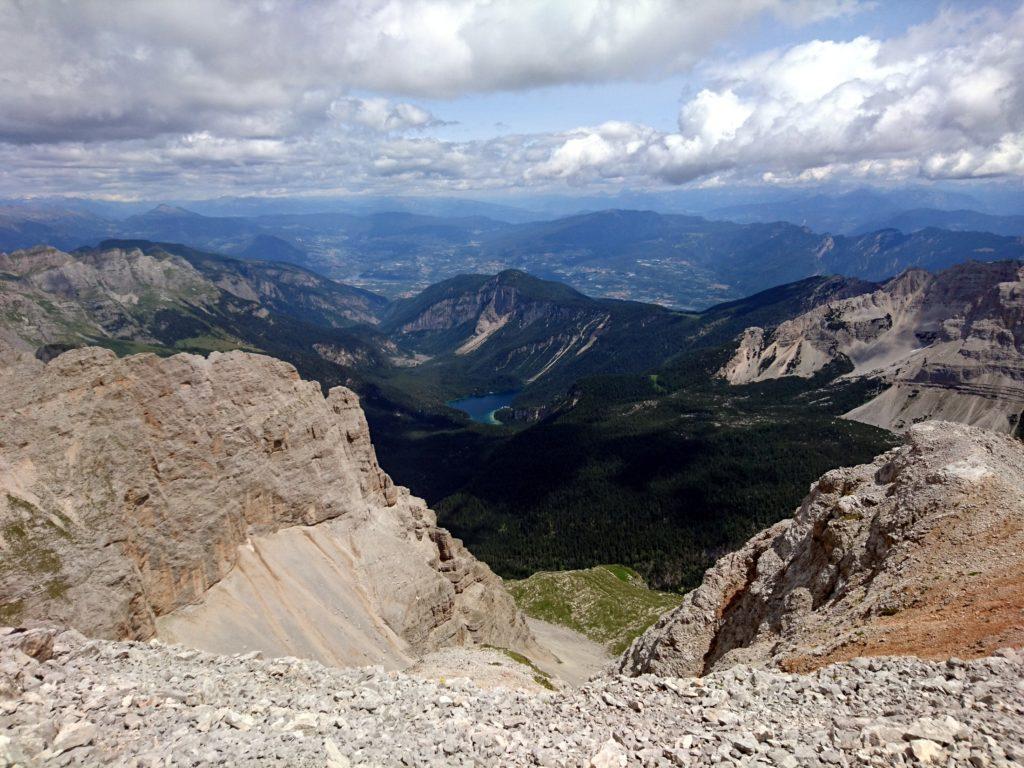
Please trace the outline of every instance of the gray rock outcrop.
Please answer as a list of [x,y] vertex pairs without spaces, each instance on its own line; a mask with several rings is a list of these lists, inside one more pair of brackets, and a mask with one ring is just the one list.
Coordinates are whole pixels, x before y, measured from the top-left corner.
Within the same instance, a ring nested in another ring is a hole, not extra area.
[[29,358],[0,369],[0,624],[52,622],[103,638],[145,639],[155,635],[218,651],[259,650],[266,654],[307,656],[328,663],[405,665],[416,655],[447,645],[482,643],[530,649],[533,638],[499,579],[441,527],[423,501],[394,485],[378,464],[355,393],[337,386],[324,398],[317,383],[300,379],[293,366],[267,357],[240,352],[117,358],[107,350],[87,348],[64,353],[47,364]]
[[980,656],[1004,645],[1024,645],[1024,442],[954,423],[928,422],[910,428],[905,445],[880,456],[871,464],[828,472],[817,481],[794,516],[754,536],[739,550],[722,558],[706,573],[701,585],[632,644],[618,664],[626,674],[702,675],[743,662],[800,671],[860,656],[907,654],[933,658]]
[[718,374],[736,385],[788,376],[810,377],[837,361],[854,366],[846,376],[876,378],[886,385],[884,392],[846,414],[848,418],[900,431],[928,418],[955,421],[1011,433],[1017,430],[1024,407],[1024,264],[1009,261],[988,263],[968,262],[936,274],[912,269],[872,292],[825,304],[781,324],[770,332],[758,327],[748,328],[740,339],[737,351]]
[[113,337],[148,342],[156,341],[143,319],[164,308],[185,302],[197,306],[215,301],[220,291],[182,258],[168,254],[159,257],[134,249],[115,248],[72,255],[47,246],[39,246],[0,256],[0,309],[4,318],[0,325],[0,340],[6,337],[10,345],[30,349],[51,342],[80,342],[84,338]]

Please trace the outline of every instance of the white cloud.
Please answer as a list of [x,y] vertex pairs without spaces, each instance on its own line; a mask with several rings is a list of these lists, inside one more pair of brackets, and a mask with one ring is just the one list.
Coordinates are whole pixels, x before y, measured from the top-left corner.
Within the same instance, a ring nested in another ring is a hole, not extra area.
[[[0,141],[28,142],[146,138],[164,133],[206,131],[235,136],[293,135],[330,118],[331,108],[355,89],[422,97],[648,76],[686,69],[743,22],[768,12],[809,19],[845,12],[845,4],[830,0],[630,0],[264,0],[145,1],[91,0],[0,0]],[[357,110],[359,120],[418,124],[419,113],[377,118],[369,112],[386,109],[370,100]],[[419,108],[399,105],[407,114]]]
[[754,106],[741,101],[732,90],[727,89],[721,92],[704,89],[682,109],[679,116],[679,124],[682,133],[699,136],[702,141],[711,144],[735,139],[737,133],[754,112]]
[[410,103],[395,103],[385,98],[377,97],[364,99],[354,98],[342,98],[332,103],[329,109],[329,114],[342,123],[362,126],[382,133],[424,128],[442,123],[427,110]]
[[885,42],[863,37],[844,42],[814,40],[717,70],[715,87],[704,89],[681,107],[678,133],[648,134],[645,147],[586,153],[578,150],[602,139],[602,128],[573,132],[533,174],[582,177],[614,167],[622,176],[650,174],[677,184],[724,171],[776,181],[785,179],[818,180],[843,175],[862,177],[921,175],[934,178],[964,178],[1024,174],[1024,6],[1008,16],[993,13],[964,14],[948,11],[904,37]]
[[688,69],[740,25],[769,12],[795,24],[848,13],[864,5],[842,0],[702,0],[685,3],[675,0],[316,0],[208,0],[200,5],[169,0],[126,3],[0,0],[0,194],[74,191],[100,195],[218,194],[256,190],[299,193],[317,190],[429,191],[571,184],[727,183],[737,179],[796,184],[847,177],[871,179],[1024,176],[1024,6],[1015,12],[947,12],[896,39],[811,40],[734,62],[698,65],[703,87],[682,104],[671,132],[623,120],[540,135],[505,135],[478,141],[440,140],[442,119],[415,102],[418,97],[645,77]]

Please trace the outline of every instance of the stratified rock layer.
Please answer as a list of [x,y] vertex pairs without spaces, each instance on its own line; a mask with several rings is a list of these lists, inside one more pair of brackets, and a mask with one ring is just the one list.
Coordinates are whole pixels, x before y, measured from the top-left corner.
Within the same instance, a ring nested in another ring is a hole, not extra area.
[[954,423],[927,422],[909,429],[906,445],[882,455],[871,464],[828,472],[815,484],[794,517],[765,530],[708,570],[701,585],[636,641],[620,660],[620,670],[628,674],[701,675],[739,663],[768,664],[795,671],[860,656],[907,654],[933,658],[980,656],[1002,646],[1024,645],[1024,442]]
[[849,418],[898,431],[929,418],[956,421],[1004,432],[1015,432],[1024,408],[1024,265],[1017,262],[965,263],[936,274],[911,269],[875,291],[823,305],[781,324],[770,333],[756,326],[746,330],[733,357],[719,373],[731,383],[741,384],[788,376],[810,377],[835,361],[849,361],[854,368],[847,376],[877,378],[889,386],[877,397],[846,414]]
[[393,483],[378,465],[355,393],[337,386],[325,400],[316,382],[303,381],[288,363],[242,352],[117,358],[107,350],[89,348],[67,352],[47,364],[25,359],[0,370],[0,613],[8,623],[53,622],[99,637],[143,639],[156,634],[216,651],[259,650],[272,655],[302,655],[330,663],[406,664],[410,657],[446,645],[482,642],[528,648],[532,637],[499,579],[442,529],[424,503]]

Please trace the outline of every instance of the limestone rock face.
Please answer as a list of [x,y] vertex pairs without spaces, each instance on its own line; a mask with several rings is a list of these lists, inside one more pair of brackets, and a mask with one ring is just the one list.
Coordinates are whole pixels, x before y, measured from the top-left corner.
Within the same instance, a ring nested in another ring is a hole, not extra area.
[[330,663],[406,663],[412,656],[446,645],[482,642],[528,648],[533,638],[499,579],[445,531],[424,503],[393,483],[377,463],[366,422],[354,393],[338,386],[324,399],[316,382],[303,381],[289,364],[244,352],[116,358],[109,350],[87,348],[64,353],[47,364],[24,358],[0,370],[0,612],[7,623],[52,622],[105,638],[145,639],[155,634],[218,651],[259,650],[272,655],[302,655]]
[[718,372],[733,385],[789,376],[810,377],[831,363],[848,360],[854,368],[847,376],[879,378],[889,386],[880,395],[845,415],[856,420],[900,431],[928,418],[956,421],[1005,432],[1016,431],[1024,405],[1024,266],[1021,262],[967,263],[934,274],[912,269],[870,293],[827,303],[780,325],[770,333],[757,327],[746,330],[732,359]]
[[927,421],[908,430],[906,445],[880,456],[871,464],[828,472],[815,484],[795,515],[751,538],[743,548],[722,558],[707,572],[702,584],[635,642],[619,661],[620,671],[630,674],[701,675],[739,663],[764,664],[800,671],[859,656],[908,655],[937,658],[979,656],[1003,646],[1024,644],[1024,442],[954,423]]

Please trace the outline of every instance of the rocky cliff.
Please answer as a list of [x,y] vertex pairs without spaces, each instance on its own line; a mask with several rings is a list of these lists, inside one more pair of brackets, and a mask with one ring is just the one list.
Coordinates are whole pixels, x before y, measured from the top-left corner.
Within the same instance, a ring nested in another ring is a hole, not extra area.
[[356,395],[338,386],[325,399],[316,383],[302,380],[288,363],[242,352],[117,358],[107,350],[87,348],[64,353],[47,364],[28,358],[0,369],[0,620],[10,623],[53,622],[106,638],[147,638],[155,635],[218,651],[259,650],[269,654],[307,656],[329,663],[382,663],[400,667],[411,657],[441,646],[479,642],[512,647],[531,647],[531,635],[498,578],[437,524],[433,512],[379,469]]
[[909,429],[906,445],[879,456],[872,464],[831,471],[820,478],[793,517],[768,528],[708,570],[701,585],[686,596],[682,604],[635,641],[620,661],[620,671],[630,674],[701,675],[739,663],[767,664],[790,670],[803,670],[860,656],[907,655],[935,658],[980,656],[1002,646],[1024,643],[1024,442],[954,423],[928,422]]
[[719,373],[734,385],[788,376],[810,377],[832,363],[853,364],[847,376],[878,378],[888,385],[881,394],[846,415],[853,419],[900,431],[919,421],[936,418],[972,424],[1003,432],[1016,431],[1024,408],[1024,263],[1010,262],[965,263],[933,275],[920,269],[908,271],[875,291],[822,305],[769,331],[753,326],[743,334],[735,354]]
[[415,298],[396,303],[385,323],[397,338],[431,354],[450,353],[460,358],[480,353],[496,356],[493,365],[497,371],[520,376],[528,382],[541,378],[561,362],[583,355],[598,342],[611,323],[613,313],[599,301],[591,299],[561,284],[537,279],[519,271],[509,270],[494,276],[462,276],[432,286]]

